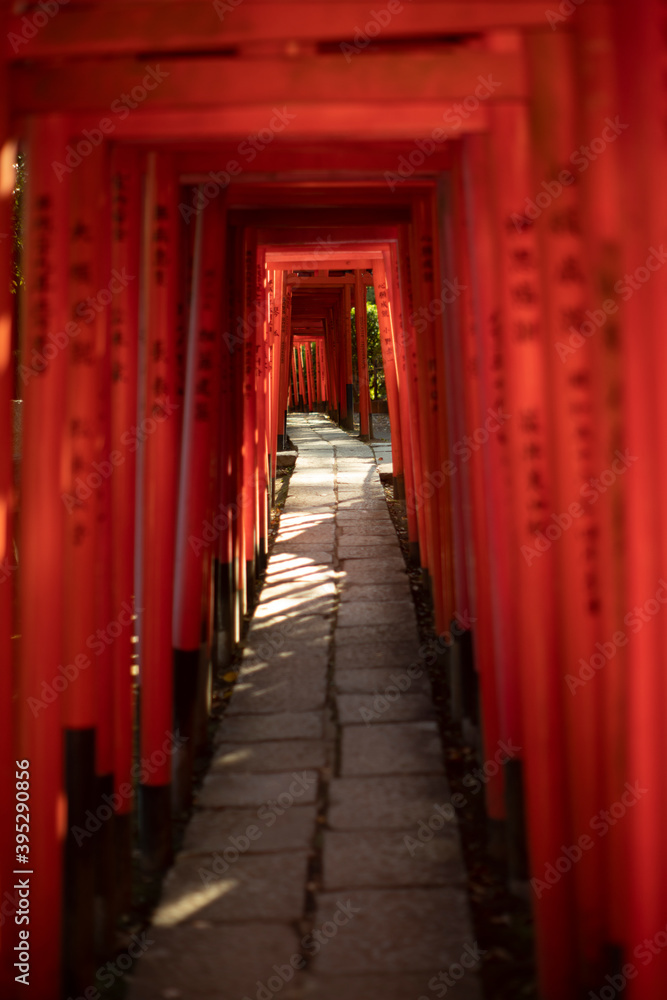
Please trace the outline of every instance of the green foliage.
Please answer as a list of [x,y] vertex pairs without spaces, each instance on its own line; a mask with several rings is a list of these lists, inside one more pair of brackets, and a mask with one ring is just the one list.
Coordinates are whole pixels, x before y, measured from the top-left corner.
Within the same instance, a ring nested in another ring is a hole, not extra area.
[[[367,336],[370,393],[371,399],[386,399],[386,393],[377,308],[375,304],[374,288],[368,290],[373,293],[373,302],[367,302],[366,306],[368,338]],[[355,389],[358,393],[358,371],[356,341],[356,326],[355,309],[352,308],[352,324],[353,338],[352,343],[353,365],[353,372]]]

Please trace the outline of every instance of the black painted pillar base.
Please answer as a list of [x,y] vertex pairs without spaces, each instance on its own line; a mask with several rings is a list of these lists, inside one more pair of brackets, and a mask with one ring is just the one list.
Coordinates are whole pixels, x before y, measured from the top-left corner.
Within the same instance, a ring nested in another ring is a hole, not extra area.
[[461,677],[464,715],[475,727],[479,726],[480,717],[479,708],[479,674],[475,668],[472,635],[472,631],[468,629],[458,635],[457,642],[460,649]]
[[422,581],[425,594],[431,607],[433,607],[433,582],[429,571],[426,567],[422,567]]
[[115,876],[115,900],[114,909],[118,919],[130,913],[132,905],[132,853],[133,845],[132,812],[116,813],[113,822],[114,868]]
[[99,959],[114,952],[115,928],[118,916],[116,897],[116,889],[117,875],[115,866],[116,854],[114,841],[115,829],[115,815],[114,778],[113,773],[97,777],[97,787],[95,802],[100,816],[109,816],[104,821],[96,837],[95,850],[95,927],[96,953]]
[[265,538],[261,538],[258,552],[257,565],[257,574],[260,578],[265,574],[268,562],[268,546]]
[[421,561],[420,554],[420,547],[418,541],[409,541],[408,545],[409,559],[410,564],[414,567],[418,567]]
[[216,580],[214,614],[214,624],[212,644],[212,658],[214,671],[226,670],[230,665],[234,642],[234,623],[236,595],[233,578],[233,563],[221,563],[216,560],[215,565]]
[[194,753],[195,709],[199,683],[200,649],[194,650],[173,649],[174,721],[174,730],[185,742],[175,750],[172,760],[172,800],[175,815],[179,815],[188,809],[191,802]]
[[524,895],[526,885],[529,878],[529,869],[526,830],[523,764],[521,760],[509,760],[504,763],[505,785],[505,795],[507,818],[508,877],[510,890],[518,895]]
[[465,716],[461,655],[461,649],[458,641],[454,640],[450,646],[448,667],[450,702],[450,717],[453,722],[461,725]]
[[173,854],[172,841],[171,801],[172,797],[171,784],[161,785],[143,785],[139,786],[138,812],[139,816],[139,841],[143,867],[145,871],[155,873],[166,870],[171,863]]
[[106,813],[101,811],[96,800],[97,782],[95,773],[96,729],[89,728],[80,730],[64,729],[64,785],[68,809],[65,854],[63,896],[63,977],[66,994],[79,995],[94,982],[96,966],[95,937],[95,852]]
[[207,752],[209,743],[208,724],[211,705],[212,679],[212,658],[208,643],[203,643],[199,653],[199,662],[194,717],[193,748],[193,764],[196,757]]
[[347,412],[342,424],[345,430],[352,431],[354,428],[354,409],[353,384],[346,384],[345,390],[346,394],[346,408]]
[[246,562],[246,601],[248,612],[249,614],[254,609],[255,603],[256,564],[254,559]]
[[487,817],[486,822],[486,847],[487,853],[490,857],[499,862],[504,863],[507,858],[507,825],[505,820],[494,819]]
[[405,501],[406,498],[404,474],[393,475],[393,491],[394,499],[398,501]]

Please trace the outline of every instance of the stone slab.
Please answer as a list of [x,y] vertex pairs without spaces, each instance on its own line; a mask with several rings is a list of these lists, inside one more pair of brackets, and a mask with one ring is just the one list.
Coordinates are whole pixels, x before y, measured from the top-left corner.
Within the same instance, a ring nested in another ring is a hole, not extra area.
[[460,846],[456,829],[449,826],[432,836],[431,840],[422,844],[416,840],[417,830],[397,831],[338,832],[328,831],[324,833],[323,859],[323,888],[329,891],[355,888],[451,885],[464,886],[465,872],[462,864]]
[[323,767],[326,762],[325,746],[322,741],[312,740],[285,740],[248,743],[220,743],[211,761],[210,773],[217,774],[234,772],[239,773],[263,773],[284,772],[289,770],[316,769]]
[[251,775],[235,774],[215,775],[207,774],[200,788],[195,794],[195,804],[203,808],[248,807],[260,807],[282,795],[289,795],[301,805],[313,804],[316,800],[319,780],[318,773],[314,771],[295,773]]
[[[426,972],[386,975],[380,974],[338,975],[328,974],[324,976],[303,975],[295,989],[283,995],[284,1000],[369,1000],[417,1000],[424,997],[433,1000],[438,994],[432,992],[427,984],[443,970],[435,968]],[[467,971],[464,979],[456,981],[456,992],[452,994],[452,1000],[483,1000],[479,978],[474,972]],[[445,988],[440,980],[437,987],[440,991]]]
[[[388,688],[392,688],[396,683],[396,677],[401,675],[401,670],[380,667],[378,666],[368,669],[337,669],[334,673],[334,687],[339,694],[383,694]],[[413,678],[406,678],[411,680],[410,692],[423,692],[430,695],[431,691],[429,678],[425,674],[421,677]]]
[[377,559],[369,559],[347,560],[343,563],[339,574],[339,578],[343,584],[384,584],[398,582],[406,579],[406,571],[404,561],[397,556],[388,561]]
[[[274,974],[273,964],[283,965],[300,949],[296,932],[284,923],[247,923],[236,926],[227,924],[223,930],[207,921],[198,921],[194,924],[176,929],[150,928],[147,936],[152,943],[135,967],[130,980],[129,1000],[241,1000],[243,996],[255,997],[258,980],[265,982]],[[228,954],[234,957],[233,963],[227,960]]]
[[443,773],[442,750],[437,724],[433,722],[417,722],[413,723],[387,724],[380,726],[344,726],[342,733],[342,754],[341,775],[419,773]]
[[[282,666],[278,658],[251,675],[245,675],[246,680],[239,679],[236,683],[227,713],[232,714],[297,713],[324,709],[327,679],[326,668],[318,663],[304,662],[304,655],[300,654],[300,666]],[[285,663],[292,658],[285,655]],[[247,677],[251,677],[252,683],[248,682]]]
[[[294,803],[298,801],[287,792],[281,795],[282,806],[276,799],[255,809],[201,809],[194,813],[185,832],[182,849],[178,857],[197,855],[208,852],[222,851],[231,846],[231,838],[245,837],[249,841],[248,854],[310,849],[316,829],[316,806],[287,805],[288,796]],[[247,835],[250,828],[253,836]]]
[[409,624],[412,628],[416,627],[416,621],[414,605],[411,599],[408,597],[401,601],[366,601],[355,603],[347,602],[340,607],[337,618],[337,628],[355,626],[399,624]]
[[375,641],[355,645],[343,644],[337,644],[335,654],[336,669],[369,669],[375,667],[390,667],[404,670],[412,664],[419,666],[418,649],[413,641],[405,642],[384,642]]
[[331,628],[331,621],[330,616],[317,614],[293,614],[295,615],[276,616],[272,619],[266,620],[254,618],[248,632],[248,644],[260,641],[284,641],[286,635],[293,641],[302,642],[315,638],[328,636]]
[[381,695],[359,694],[340,694],[336,696],[337,716],[340,723],[369,725],[389,723],[430,720],[435,717],[431,699],[424,693],[401,693],[396,686],[392,686]]
[[306,543],[304,544],[298,544],[284,542],[275,544],[272,549],[272,555],[293,555],[300,558],[308,558],[311,563],[323,564],[332,563],[333,559],[332,553],[333,541],[330,548],[324,548],[320,542],[317,546]]
[[474,944],[471,928],[466,894],[456,887],[440,887],[431,889],[353,890],[343,893],[324,893],[319,896],[315,922],[316,928],[331,919],[342,898],[358,910],[312,961],[312,969],[315,974],[335,974],[344,969],[348,974],[376,972],[386,974],[446,968],[460,959],[465,947]]
[[271,740],[286,740],[297,739],[318,740],[324,737],[324,721],[322,712],[288,712],[262,716],[251,715],[247,716],[224,716],[216,734],[215,743],[227,742],[250,743]]
[[384,828],[416,830],[420,821],[427,822],[434,813],[436,805],[452,804],[449,786],[444,775],[400,776],[349,777],[332,779],[329,786],[328,826],[333,829],[352,830]]
[[[239,854],[233,850],[225,860],[222,855],[208,854],[182,858],[170,869],[164,881],[161,899],[153,916],[154,926],[172,926],[201,919],[217,923],[237,923],[248,920],[279,921],[300,920],[304,910],[308,857],[307,851],[286,852],[277,854]],[[238,860],[231,860],[237,854]]]
[[412,619],[407,621],[398,621],[392,624],[384,624],[346,625],[336,628],[334,635],[334,641],[336,650],[346,645],[362,645],[376,642],[380,645],[394,643],[410,643],[414,644],[415,656],[417,655],[419,636],[415,619],[412,611]]
[[412,600],[408,579],[406,578],[399,582],[388,584],[349,584],[343,579],[340,594],[341,603],[360,602],[374,602]]
[[392,522],[386,523],[384,519],[375,525],[368,533],[360,531],[354,522],[345,523],[345,518],[339,526],[339,530],[346,543],[349,539],[351,544],[355,544],[357,539],[365,540],[367,544],[375,544],[369,540],[376,538],[379,545],[381,539],[385,538],[392,542],[397,540],[396,532]]

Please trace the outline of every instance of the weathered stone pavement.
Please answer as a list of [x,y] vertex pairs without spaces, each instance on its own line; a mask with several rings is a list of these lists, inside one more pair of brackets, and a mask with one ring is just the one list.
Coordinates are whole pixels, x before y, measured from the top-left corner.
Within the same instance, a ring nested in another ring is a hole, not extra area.
[[404,564],[370,449],[342,432],[325,417],[293,415],[288,428],[299,454],[261,597],[249,630],[241,670],[182,850],[168,876],[148,937],[153,942],[135,968],[131,1000],[270,1000],[425,1000],[450,992],[458,1000],[479,1000],[481,993],[475,963],[476,947],[468,911],[464,871],[426,672],[419,666],[416,621]]

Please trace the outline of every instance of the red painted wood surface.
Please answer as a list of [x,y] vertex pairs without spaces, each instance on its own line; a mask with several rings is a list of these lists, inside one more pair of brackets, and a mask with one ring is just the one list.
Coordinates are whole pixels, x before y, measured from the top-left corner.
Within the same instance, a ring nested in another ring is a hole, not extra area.
[[[532,874],[541,878],[548,864],[555,864],[568,837],[565,763],[562,752],[553,753],[554,746],[561,748],[563,692],[555,662],[556,644],[554,591],[555,555],[552,546],[534,556],[536,538],[548,529],[554,508],[553,489],[553,467],[549,450],[544,320],[537,240],[533,227],[516,228],[512,216],[522,215],[526,199],[532,195],[527,111],[519,105],[494,109],[491,135],[494,169],[495,203],[494,227],[498,233],[502,323],[507,331],[508,410],[514,417],[507,423],[512,481],[514,531],[519,552],[516,599],[523,615],[517,650],[523,695],[523,725],[526,793],[532,803],[527,820]],[[537,917],[537,943],[542,989],[545,999],[565,995],[575,980],[571,898],[571,884],[563,878],[535,901]],[[526,261],[518,270],[517,261]]]
[[[118,147],[113,151],[111,167],[111,198],[112,204],[111,257],[112,271],[124,276],[110,310],[111,354],[111,433],[110,450],[119,454],[120,458],[111,480],[112,532],[111,574],[112,584],[112,607],[117,614],[128,606],[136,611],[134,600],[135,529],[137,461],[137,405],[138,377],[140,257],[141,251],[141,178],[139,158],[134,150]],[[114,770],[116,790],[131,783],[133,751],[133,684],[131,671],[133,648],[133,628],[125,627],[112,646],[114,682]],[[130,813],[132,806],[132,795],[124,794],[118,810],[122,814]]]
[[[168,155],[152,153],[148,155],[144,219],[144,281],[146,308],[145,380],[142,424],[146,437],[140,453],[143,461],[142,566],[140,672],[141,694],[140,744],[142,759],[157,755],[172,727],[172,629],[174,552],[176,519],[177,455],[176,394],[176,264],[177,260],[176,187]],[[170,758],[162,753],[166,760],[152,767],[144,784],[164,787],[170,783]]]
[[175,649],[192,651],[200,648],[202,628],[202,601],[204,590],[205,553],[209,552],[209,546],[200,545],[210,503],[210,472],[215,428],[218,421],[218,393],[221,304],[221,260],[218,250],[222,241],[221,203],[217,200],[198,215],[187,348],[186,377],[174,575],[174,601],[173,644]]
[[[62,691],[65,675],[60,666],[85,669],[83,659],[72,665],[63,661],[63,577],[65,521],[67,514],[61,496],[69,488],[66,438],[67,354],[49,334],[67,332],[70,315],[67,297],[68,235],[68,178],[59,183],[50,164],[67,144],[67,129],[61,118],[31,122],[25,147],[32,166],[25,196],[25,231],[30,249],[25,258],[21,358],[19,372],[23,414],[21,481],[21,572],[19,580],[19,663],[17,760],[29,762],[31,830],[38,831],[31,839],[28,871],[36,874],[31,883],[31,939],[39,947],[39,961],[31,964],[30,989],[36,997],[49,997],[60,975],[61,953],[62,858],[66,823],[66,805],[63,795]],[[86,656],[86,646],[75,655]]]
[[[12,425],[13,372],[11,354],[13,299],[10,293],[9,281],[5,278],[0,288],[0,793],[4,802],[9,803],[15,791],[15,734],[13,696],[13,619],[16,580],[13,568],[16,564],[13,536],[15,513]],[[9,234],[11,224],[11,194],[14,184],[15,143],[9,137],[7,108],[0,109],[0,232]],[[12,894],[14,860],[15,824],[8,807],[0,819],[0,900],[6,901],[5,892]],[[13,978],[12,957],[14,926],[13,919],[5,919],[0,929],[0,980],[9,983]],[[9,275],[11,266],[11,245],[9,239],[0,240],[0,274]],[[6,83],[6,64],[0,60],[0,85]],[[0,19],[0,25],[4,26],[4,14]]]

